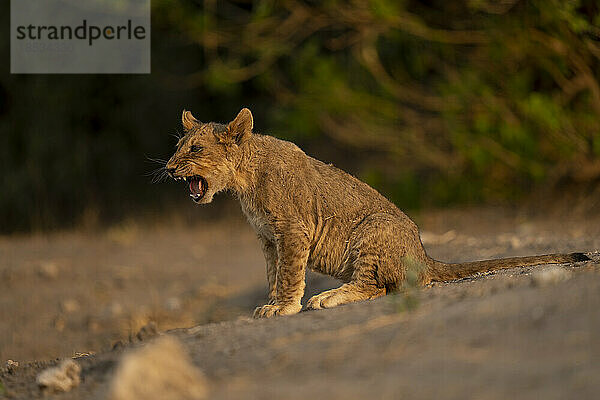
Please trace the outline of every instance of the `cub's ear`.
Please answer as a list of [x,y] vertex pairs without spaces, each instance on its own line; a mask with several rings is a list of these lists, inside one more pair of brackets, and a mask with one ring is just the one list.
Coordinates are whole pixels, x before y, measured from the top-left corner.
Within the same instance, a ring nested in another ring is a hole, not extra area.
[[253,124],[253,117],[251,111],[247,108],[243,108],[238,114],[234,120],[228,124],[227,131],[218,139],[222,142],[227,142],[232,143],[239,144],[246,139],[252,134]]
[[184,129],[189,130],[190,130],[200,122],[194,117],[190,111],[183,110],[182,115],[182,122]]

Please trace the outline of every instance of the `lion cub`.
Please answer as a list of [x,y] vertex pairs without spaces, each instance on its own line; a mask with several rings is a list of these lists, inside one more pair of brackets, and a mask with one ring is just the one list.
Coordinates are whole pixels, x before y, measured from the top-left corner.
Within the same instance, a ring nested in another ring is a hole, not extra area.
[[352,302],[376,298],[400,288],[408,269],[417,266],[419,284],[462,278],[479,272],[529,265],[583,261],[588,259],[584,254],[576,253],[513,258],[454,264],[447,264],[431,259],[424,250],[416,224],[393,204],[371,187],[345,172],[309,156],[291,142],[253,133],[253,117],[249,109],[243,108],[232,122],[226,124],[198,122],[189,111],[183,111],[182,119],[185,135],[179,140],[176,151],[166,165],[167,172],[176,180],[184,180],[189,187],[190,195],[196,203],[210,203],[216,193],[227,189],[235,193],[248,220],[258,235],[265,256],[269,290],[269,303],[255,310],[254,317],[296,314],[302,309],[301,300],[304,292],[306,268],[335,277],[345,282],[342,286],[316,295],[308,301],[307,309],[329,308]]

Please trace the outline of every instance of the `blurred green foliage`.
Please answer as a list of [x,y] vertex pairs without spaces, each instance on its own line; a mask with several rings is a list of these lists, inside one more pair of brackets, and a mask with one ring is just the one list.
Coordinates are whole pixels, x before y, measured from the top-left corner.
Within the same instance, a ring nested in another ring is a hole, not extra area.
[[[144,173],[152,168],[144,156],[169,158],[181,108],[189,108],[202,120],[229,120],[243,105],[252,108],[258,130],[297,142],[315,156],[332,161],[375,186],[402,207],[488,201],[513,201],[538,186],[570,180],[596,185],[600,174],[600,9],[598,1],[529,0],[403,1],[388,0],[322,1],[235,1],[153,0],[151,76],[10,76],[6,63],[0,79],[1,231],[74,224],[86,210],[95,210],[102,218],[162,204],[172,195],[171,185],[152,186]],[[0,46],[8,54],[7,37]]]

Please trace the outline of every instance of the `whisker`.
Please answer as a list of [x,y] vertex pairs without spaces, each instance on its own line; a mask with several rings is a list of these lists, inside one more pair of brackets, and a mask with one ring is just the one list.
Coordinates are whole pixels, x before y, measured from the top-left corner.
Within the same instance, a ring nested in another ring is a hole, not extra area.
[[184,135],[180,131],[176,130],[175,133],[170,134],[171,136],[175,138],[179,141]]
[[159,158],[150,157],[146,155],[146,161],[158,164],[161,166],[144,174],[146,176],[151,177],[151,181],[153,184],[162,182],[168,179],[169,175],[166,169],[167,160]]
[[147,156],[145,156],[147,161],[148,161],[162,165],[166,165],[167,161],[167,160],[159,158],[154,158]]
[[148,172],[144,173],[145,176],[152,176],[157,174],[163,171],[167,171],[166,170],[164,167],[160,167],[158,168],[157,168]]
[[167,179],[168,179],[169,175],[167,172],[165,167],[160,167],[156,169],[146,173],[143,175],[151,177],[151,181],[153,184],[162,182],[163,181]]

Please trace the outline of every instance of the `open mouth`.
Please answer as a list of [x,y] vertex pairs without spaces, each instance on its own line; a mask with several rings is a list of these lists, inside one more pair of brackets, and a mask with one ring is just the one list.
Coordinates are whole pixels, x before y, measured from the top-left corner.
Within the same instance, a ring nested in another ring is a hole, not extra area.
[[184,179],[188,184],[190,192],[190,196],[195,202],[199,202],[203,198],[206,193],[208,186],[206,179],[198,175],[193,175],[195,176],[182,177],[176,180]]

